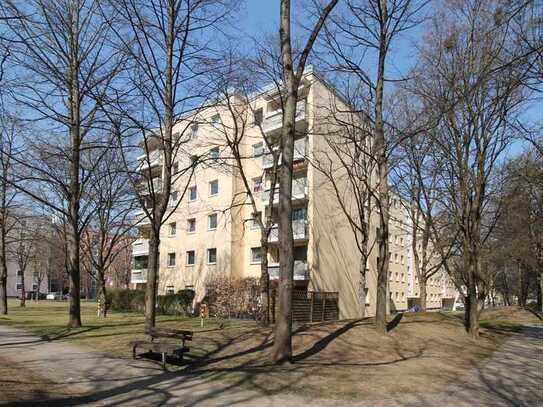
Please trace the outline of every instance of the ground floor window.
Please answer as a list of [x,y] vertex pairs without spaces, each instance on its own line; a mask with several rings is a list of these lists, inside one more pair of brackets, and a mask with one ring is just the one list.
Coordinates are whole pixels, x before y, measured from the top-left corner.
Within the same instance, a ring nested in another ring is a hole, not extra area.
[[217,258],[217,252],[216,248],[209,248],[211,249],[207,249],[207,263],[210,264],[216,264]]
[[262,261],[262,252],[261,247],[254,247],[256,248],[251,248],[251,263],[256,264],[260,264]]

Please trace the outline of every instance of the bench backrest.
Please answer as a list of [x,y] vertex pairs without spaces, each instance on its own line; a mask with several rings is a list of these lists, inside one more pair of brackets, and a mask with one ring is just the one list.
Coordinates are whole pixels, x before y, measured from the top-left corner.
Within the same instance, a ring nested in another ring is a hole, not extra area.
[[154,338],[174,338],[186,341],[192,341],[193,332],[186,330],[177,330],[161,328],[152,328],[147,331],[147,334]]

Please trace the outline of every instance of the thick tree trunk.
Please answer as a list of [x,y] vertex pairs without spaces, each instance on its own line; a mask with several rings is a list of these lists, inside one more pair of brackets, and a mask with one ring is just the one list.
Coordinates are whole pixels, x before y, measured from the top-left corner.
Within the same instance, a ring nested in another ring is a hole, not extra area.
[[146,287],[145,308],[145,330],[147,331],[154,327],[155,327],[156,317],[156,299],[158,284],[159,262],[159,255],[160,239],[159,235],[160,225],[157,229],[153,224],[149,244],[149,255]]
[[107,296],[105,278],[105,274],[103,270],[97,270],[97,316],[102,318],[106,318],[108,310],[107,301]]
[[387,0],[380,0],[380,5],[382,9],[383,19],[380,23],[379,54],[378,58],[377,75],[374,110],[375,116],[374,133],[375,131],[375,151],[377,163],[378,191],[380,210],[380,229],[377,237],[379,254],[377,268],[377,287],[376,310],[376,327],[379,332],[383,334],[387,334],[387,323],[386,319],[388,298],[387,291],[387,287],[389,268],[389,248],[388,244],[389,236],[389,194],[388,177],[387,150],[384,127],[383,110],[385,64],[386,54],[386,32],[388,20],[387,4]]
[[421,278],[419,275],[420,289],[420,307],[422,312],[426,312],[427,308],[427,279],[423,277]]
[[472,261],[474,259],[470,259],[468,281],[467,293],[468,303],[465,309],[467,323],[467,327],[468,331],[472,338],[477,339],[479,336],[478,305],[477,290],[475,280],[476,272],[474,268],[476,267],[476,263]]
[[[7,271],[6,244],[5,209],[2,212],[2,219],[0,219],[1,224],[0,225],[0,315],[8,315],[7,292],[7,277],[8,273]],[[5,196],[5,191],[3,191],[3,196]],[[5,202],[5,198],[3,198],[3,202]]]
[[72,328],[82,327],[81,319],[80,306],[80,248],[78,236],[76,229],[72,224],[71,229],[67,236],[68,242],[68,250],[67,257],[68,255],[69,277],[69,319],[68,326]]
[[537,298],[538,304],[538,310],[542,312],[543,312],[543,273],[540,273],[539,277],[538,286],[538,294]]
[[279,192],[279,238],[280,272],[277,299],[276,325],[272,353],[272,359],[277,363],[290,361],[292,354],[291,332],[292,328],[292,317],[291,313],[292,301],[294,257],[293,248],[292,213],[292,182],[295,124],[295,114],[297,98],[296,88],[291,87],[288,92],[284,114],[282,140],[282,162],[279,174],[280,187]]

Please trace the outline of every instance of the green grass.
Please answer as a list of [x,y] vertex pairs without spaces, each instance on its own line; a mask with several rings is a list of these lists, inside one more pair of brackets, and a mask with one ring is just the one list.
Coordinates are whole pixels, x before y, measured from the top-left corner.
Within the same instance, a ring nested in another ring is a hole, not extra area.
[[[0,324],[21,328],[40,336],[57,341],[68,341],[116,356],[127,356],[131,353],[128,345],[130,341],[144,338],[144,317],[141,313],[111,312],[106,319],[96,316],[96,302],[81,302],[81,308],[82,328],[67,329],[68,315],[68,303],[57,301],[26,301],[26,307],[20,307],[18,300],[8,300],[9,314],[0,318]],[[163,327],[201,331],[200,319],[175,316],[158,315],[156,325]],[[219,322],[212,320],[207,320],[203,330],[217,329]]]

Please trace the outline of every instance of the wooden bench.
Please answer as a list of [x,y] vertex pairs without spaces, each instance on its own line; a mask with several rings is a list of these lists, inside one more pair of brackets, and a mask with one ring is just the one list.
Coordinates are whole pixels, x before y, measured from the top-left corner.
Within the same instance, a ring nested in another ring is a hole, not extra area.
[[167,356],[172,356],[179,360],[183,360],[183,355],[191,350],[185,343],[192,340],[193,332],[185,330],[175,330],[160,328],[153,328],[147,332],[150,338],[149,340],[141,340],[133,341],[129,344],[132,348],[133,358],[135,359],[137,355],[137,349],[141,348],[145,349],[149,352],[160,353],[162,357],[162,366],[165,371],[166,367]]

